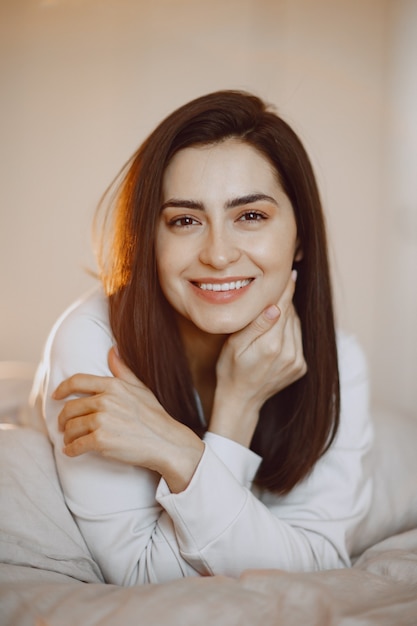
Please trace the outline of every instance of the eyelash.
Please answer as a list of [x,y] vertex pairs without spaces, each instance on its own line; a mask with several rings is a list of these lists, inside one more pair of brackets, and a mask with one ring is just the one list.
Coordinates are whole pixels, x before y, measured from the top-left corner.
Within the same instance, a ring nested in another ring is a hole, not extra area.
[[[191,216],[185,215],[183,216],[179,216],[172,219],[168,222],[168,226],[174,228],[187,228],[196,225],[200,223],[197,219]],[[267,215],[259,211],[252,210],[250,211],[246,211],[239,216],[236,220],[238,222],[258,222],[267,219]]]
[[[252,210],[250,211],[246,211],[241,215],[238,217],[237,221],[246,221],[248,222],[259,221],[267,219],[267,215],[259,211]],[[254,216],[249,219],[245,219],[248,217],[246,216]]]
[[[193,217],[189,216],[185,215],[186,216],[182,216],[176,217],[172,219],[168,222],[168,226],[180,228],[186,228],[194,225],[200,223]],[[188,223],[183,223],[186,222]]]

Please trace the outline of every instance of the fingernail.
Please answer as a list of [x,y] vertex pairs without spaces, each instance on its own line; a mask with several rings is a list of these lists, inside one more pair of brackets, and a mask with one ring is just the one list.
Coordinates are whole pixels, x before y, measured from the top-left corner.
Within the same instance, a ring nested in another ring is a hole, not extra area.
[[265,317],[270,320],[274,320],[278,318],[281,312],[278,306],[274,305],[270,305],[264,312]]
[[296,269],[293,269],[291,273],[291,276],[294,282],[296,282],[298,273]]

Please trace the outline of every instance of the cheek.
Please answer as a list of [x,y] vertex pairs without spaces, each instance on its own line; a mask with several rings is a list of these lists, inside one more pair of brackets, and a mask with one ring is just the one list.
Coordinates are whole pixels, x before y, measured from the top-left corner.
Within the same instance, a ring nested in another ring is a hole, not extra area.
[[160,287],[165,297],[171,305],[175,308],[175,303],[179,304],[177,299],[182,298],[182,283],[181,279],[184,263],[184,259],[179,248],[171,246],[168,238],[160,238],[155,245],[157,271]]
[[269,292],[275,300],[279,299],[289,279],[293,266],[296,248],[295,242],[291,240],[281,240],[278,244],[276,238],[268,247],[264,247],[258,251],[258,264],[262,267],[267,283]]
[[158,274],[160,277],[165,275],[170,266],[170,260],[175,261],[175,256],[172,251],[170,243],[170,238],[166,234],[161,226],[157,232],[155,243],[155,255]]
[[252,252],[256,255],[259,264],[264,268],[264,271],[273,274],[280,274],[289,268],[291,268],[296,254],[296,243],[295,238],[291,237],[286,238],[275,238],[266,243],[257,247],[257,249]]

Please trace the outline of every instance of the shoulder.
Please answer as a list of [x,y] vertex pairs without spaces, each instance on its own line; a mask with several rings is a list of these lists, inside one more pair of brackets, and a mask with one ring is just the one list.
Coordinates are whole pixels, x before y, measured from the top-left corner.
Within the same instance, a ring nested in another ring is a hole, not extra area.
[[360,344],[355,335],[339,330],[336,336],[337,342],[338,362],[341,387],[346,384],[359,378],[368,378],[368,369],[366,356]]
[[108,300],[101,288],[95,288],[73,303],[60,317],[54,325],[51,331],[45,347],[44,362],[46,368],[58,370],[64,378],[78,371],[97,374],[108,375],[107,360],[107,354],[114,342],[110,327],[108,309]]
[[336,445],[351,448],[362,447],[367,448],[372,441],[373,431],[370,410],[370,400],[369,377],[367,361],[364,351],[355,336],[344,332],[338,332],[337,337],[341,403],[340,424],[338,434],[336,438]]
[[53,424],[53,432],[56,431],[55,407],[52,411],[50,395],[60,382],[76,373],[86,373],[105,376],[111,375],[107,360],[108,353],[114,342],[110,328],[108,310],[108,301],[101,288],[96,288],[80,298],[64,311],[53,326],[45,345],[43,355],[36,372],[31,392],[30,403],[42,405],[47,424]]
[[86,323],[99,326],[107,333],[109,329],[108,300],[100,287],[96,287],[79,298],[71,306],[70,305],[58,319],[51,332],[53,336],[64,331],[71,331],[73,328]]

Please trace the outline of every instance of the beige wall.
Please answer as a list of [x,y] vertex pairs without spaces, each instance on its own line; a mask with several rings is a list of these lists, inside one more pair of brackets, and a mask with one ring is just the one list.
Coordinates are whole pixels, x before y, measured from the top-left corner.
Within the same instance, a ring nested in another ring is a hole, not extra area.
[[[412,0],[209,0],[0,0],[1,160],[0,267],[2,287],[0,314],[0,360],[20,359],[36,361],[49,328],[62,309],[94,282],[83,269],[95,266],[90,249],[90,222],[99,196],[119,168],[162,116],[192,97],[220,88],[250,89],[274,103],[304,139],[317,170],[329,222],[339,324],[357,333],[371,361],[374,394],[386,404],[412,406],[416,372],[416,332],[409,311],[416,306],[414,271],[394,268],[385,251],[389,248],[398,263],[415,264],[415,238],[409,241],[408,218],[415,222],[416,199],[410,190],[410,209],[404,218],[406,242],[398,230],[392,238],[390,204],[387,199],[401,184],[401,168],[392,187],[386,172],[396,165],[386,160],[391,142],[400,143],[391,132],[397,112],[407,107],[409,75],[403,66],[414,68],[408,57],[416,49],[402,45],[401,30],[411,25],[403,16],[416,11]],[[394,324],[398,330],[388,345],[396,360],[387,359],[384,342],[388,327]],[[401,81],[402,96],[391,103],[390,83]],[[398,375],[407,366],[409,377]],[[408,330],[415,332],[410,344]],[[413,280],[413,298],[408,294]]]
[[372,355],[374,386],[381,404],[399,407],[404,411],[417,414],[417,173],[417,2],[413,0],[402,0],[390,4],[391,11],[387,45],[389,52],[386,74],[386,94],[384,118],[384,154],[381,185],[382,193],[381,209],[378,213],[378,261],[376,305],[374,316],[376,335]]

